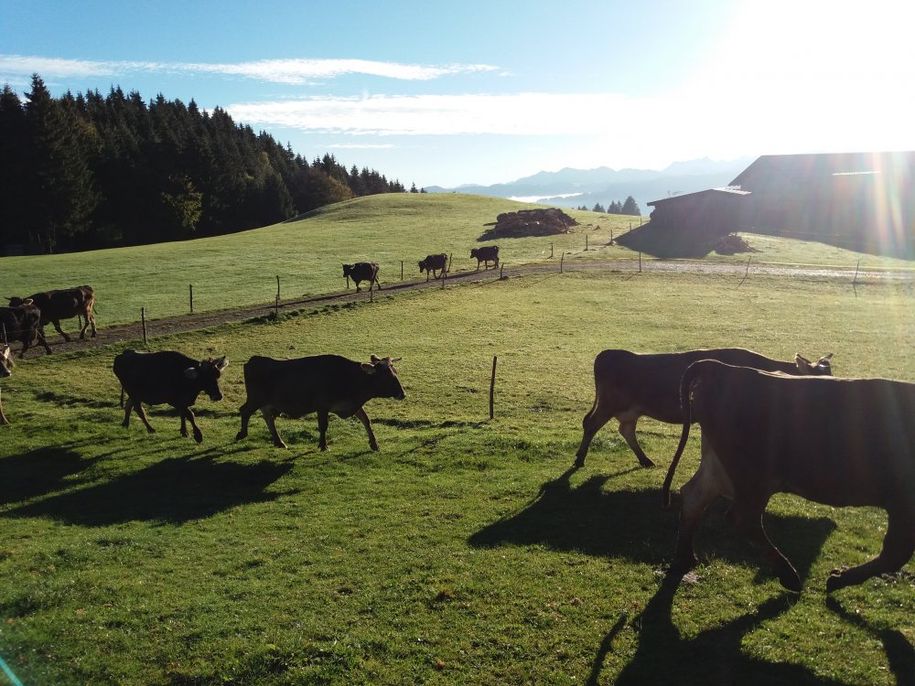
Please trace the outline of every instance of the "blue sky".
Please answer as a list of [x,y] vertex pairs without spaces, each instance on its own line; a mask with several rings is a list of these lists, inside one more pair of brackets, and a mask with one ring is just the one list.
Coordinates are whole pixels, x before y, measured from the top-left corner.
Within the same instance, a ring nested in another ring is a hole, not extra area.
[[310,159],[331,151],[342,163],[370,166],[410,186],[494,183],[561,167],[661,168],[674,161],[699,158],[728,159],[774,153],[915,149],[915,48],[909,34],[915,11],[901,1],[742,0],[505,2],[317,2],[277,0],[256,2],[0,0],[0,80],[24,94],[31,74],[38,71],[54,94],[120,86],[151,99],[158,93],[209,108],[221,105],[237,120],[265,130]]

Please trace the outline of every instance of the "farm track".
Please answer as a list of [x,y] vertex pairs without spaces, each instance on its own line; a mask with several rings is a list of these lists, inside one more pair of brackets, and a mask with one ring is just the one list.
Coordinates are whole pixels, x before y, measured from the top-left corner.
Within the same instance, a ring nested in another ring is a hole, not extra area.
[[[862,270],[796,265],[750,264],[749,273],[745,264],[706,262],[694,260],[643,260],[643,272],[666,272],[744,276],[765,275],[862,285],[915,283],[915,272],[886,270]],[[274,302],[147,320],[147,333],[149,338],[194,331],[271,315],[276,309]],[[134,322],[99,329],[96,338],[77,339],[65,343],[53,329],[47,329],[48,341],[54,350],[65,352],[143,339],[141,322]],[[349,290],[282,300],[278,309],[283,312],[363,301],[370,299],[367,291]],[[639,261],[635,259],[615,260],[590,260],[572,259],[562,265],[565,271],[597,271],[638,274]],[[511,265],[505,268],[505,275],[511,278],[559,272],[559,260],[554,259],[548,262]],[[441,281],[419,279],[388,284],[380,291],[375,291],[375,298],[403,292],[441,288]],[[461,271],[448,276],[447,282],[466,283],[499,280],[499,270]]]

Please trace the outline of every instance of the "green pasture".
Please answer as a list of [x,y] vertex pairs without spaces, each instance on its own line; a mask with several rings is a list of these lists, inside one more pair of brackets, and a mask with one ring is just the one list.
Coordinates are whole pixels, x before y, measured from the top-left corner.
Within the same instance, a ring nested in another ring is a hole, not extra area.
[[[533,206],[502,199],[456,194],[388,194],[361,198],[333,205],[294,221],[230,235],[187,241],[71,254],[0,258],[0,296],[26,295],[43,290],[90,283],[96,290],[98,322],[102,326],[139,320],[141,306],[152,320],[189,312],[189,285],[193,285],[195,312],[272,302],[276,294],[276,279],[279,275],[282,299],[344,290],[341,263],[368,260],[379,262],[382,285],[400,281],[402,261],[405,279],[420,278],[417,262],[430,253],[446,252],[453,256],[453,272],[477,268],[468,253],[499,213]],[[583,259],[632,259],[637,255],[628,249],[609,245],[610,240],[639,225],[639,218],[568,210],[581,224],[566,236],[498,240],[502,260],[510,268],[522,263],[544,261],[552,254],[556,263],[565,251],[567,263]],[[819,244],[752,235],[745,237],[758,252],[750,254],[754,262],[822,264],[853,268],[861,258],[861,268],[908,267],[911,263],[859,254]],[[748,254],[726,257],[711,255],[711,259],[745,263]]]
[[[158,433],[148,436],[136,420],[123,430],[111,360],[121,347],[28,358],[3,385],[4,408],[13,425],[0,428],[0,654],[26,684],[664,684],[909,684],[915,671],[915,570],[911,561],[902,573],[825,596],[825,576],[836,566],[858,564],[878,553],[887,520],[881,510],[832,508],[777,495],[766,514],[770,535],[795,563],[806,585],[800,597],[784,592],[753,549],[733,532],[720,505],[709,510],[698,540],[699,572],[673,593],[661,583],[673,550],[677,513],[661,510],[659,489],[680,429],[648,420],[640,422],[641,444],[663,469],[642,470],[612,424],[598,434],[584,469],[569,471],[580,437],[580,421],[593,400],[592,360],[603,347],[664,351],[736,344],[784,358],[833,352],[836,374],[915,379],[915,310],[910,290],[756,276],[737,288],[737,277],[644,272],[550,274],[462,285],[301,313],[273,322],[244,323],[150,343],[154,349],[176,348],[198,356],[228,354],[221,404],[202,399],[197,406],[204,444],[178,436],[178,419],[162,409],[149,414]],[[245,442],[234,442],[243,395],[241,367],[251,353],[288,357],[329,352],[366,360],[371,352],[404,357],[397,366],[408,398],[367,403],[381,450],[373,454],[359,422],[331,418],[327,453],[318,452],[316,419],[277,421],[289,450],[273,449],[259,413]],[[681,486],[698,465],[696,433],[674,483]],[[498,356],[494,421],[487,418],[492,356]],[[307,230],[308,222],[263,231]]]

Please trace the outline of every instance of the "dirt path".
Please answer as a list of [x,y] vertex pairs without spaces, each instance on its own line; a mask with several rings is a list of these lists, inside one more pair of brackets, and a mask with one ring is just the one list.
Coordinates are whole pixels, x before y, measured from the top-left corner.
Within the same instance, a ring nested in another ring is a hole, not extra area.
[[[763,275],[845,282],[850,286],[880,283],[912,284],[915,280],[915,273],[903,271],[856,270],[825,267],[758,264],[750,263],[749,275]],[[192,331],[269,315],[276,309],[273,302],[151,320],[146,321],[148,338]],[[48,326],[48,341],[53,350],[66,351],[142,339],[142,327],[140,321],[99,329],[97,337],[65,342]],[[704,274],[733,274],[736,278],[747,275],[747,265],[691,260],[644,260],[641,265],[644,272],[674,272]],[[370,295],[365,291],[347,290],[309,297],[281,300],[278,307],[281,312],[312,307],[368,300]],[[639,261],[635,259],[615,260],[593,260],[571,259],[563,264],[563,269],[570,272],[595,271],[639,273]],[[545,262],[505,266],[504,275],[512,278],[560,271],[559,259]],[[441,288],[441,281],[412,280],[386,285],[383,290],[374,292],[376,298],[403,292]],[[501,274],[499,269],[457,272],[449,276],[445,284],[497,280]],[[28,358],[39,357],[33,352]]]

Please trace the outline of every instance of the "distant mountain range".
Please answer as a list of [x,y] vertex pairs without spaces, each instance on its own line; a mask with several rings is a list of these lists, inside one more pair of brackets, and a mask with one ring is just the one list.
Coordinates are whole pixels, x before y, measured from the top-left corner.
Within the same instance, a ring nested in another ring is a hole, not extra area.
[[713,161],[708,158],[674,163],[663,170],[626,169],[616,170],[606,167],[586,170],[567,168],[554,172],[542,172],[510,182],[485,186],[468,184],[452,188],[433,186],[424,188],[428,192],[458,192],[501,197],[565,207],[587,206],[590,210],[597,202],[605,207],[612,201],[624,201],[629,194],[634,197],[644,215],[650,214],[649,202],[668,197],[726,185],[752,162],[753,158],[724,161]]

